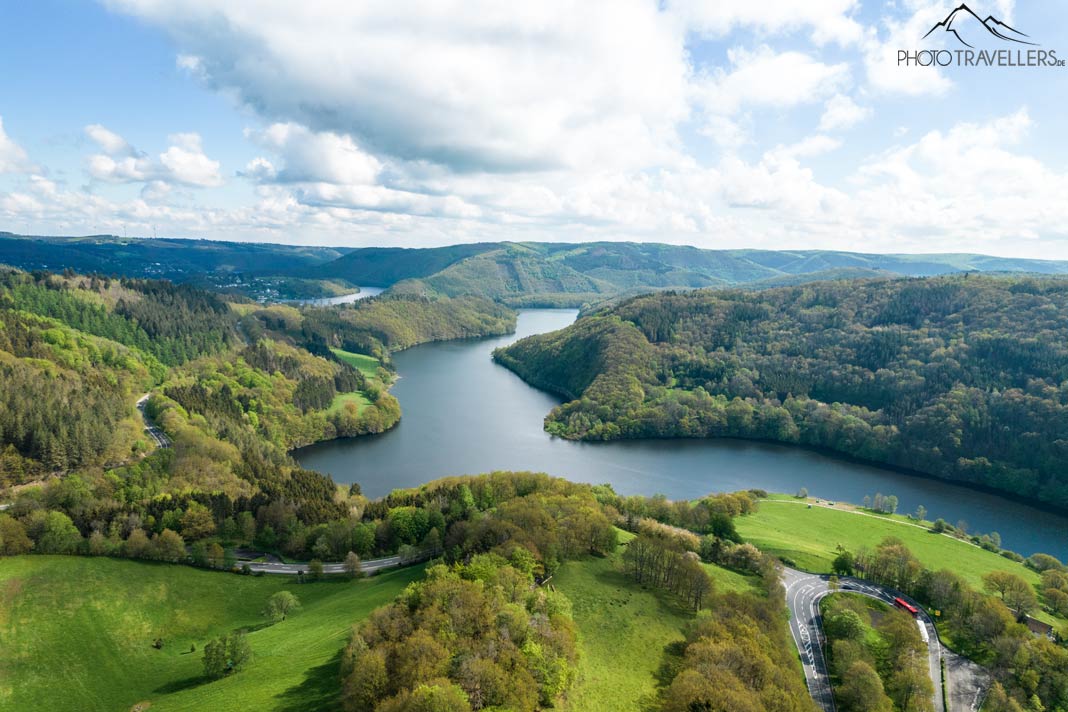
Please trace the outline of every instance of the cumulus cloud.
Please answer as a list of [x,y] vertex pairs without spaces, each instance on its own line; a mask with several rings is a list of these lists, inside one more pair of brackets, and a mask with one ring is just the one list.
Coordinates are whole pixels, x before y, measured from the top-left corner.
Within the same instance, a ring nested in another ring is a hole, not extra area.
[[30,162],[26,151],[12,139],[8,136],[4,129],[2,116],[0,116],[0,173],[22,173],[34,171],[36,169]]
[[753,28],[766,33],[778,33],[802,29],[810,30],[812,42],[820,45],[830,42],[846,45],[859,41],[863,35],[862,26],[850,16],[860,3],[855,0],[823,0],[804,2],[793,0],[764,0],[760,3],[749,0],[672,0],[668,6],[691,30],[718,36],[724,35],[737,27]]
[[869,118],[873,112],[871,108],[858,105],[848,95],[836,94],[826,103],[824,112],[821,117],[819,124],[819,131],[835,131],[849,129]]
[[648,0],[553,0],[519,5],[495,1],[375,3],[328,0],[266,4],[252,0],[111,0],[110,5],[164,27],[175,37],[185,58],[183,64],[201,74],[209,85],[231,91],[270,121],[297,123],[314,131],[347,135],[376,154],[439,163],[455,170],[514,171],[581,165],[588,162],[646,164],[674,149],[676,124],[688,112],[687,81],[690,70],[679,23]]
[[193,133],[174,134],[168,137],[170,147],[155,160],[131,146],[124,138],[101,125],[95,124],[86,127],[85,132],[99,147],[102,153],[91,155],[87,160],[88,173],[95,179],[106,182],[115,183],[151,182],[158,184],[147,194],[157,196],[165,194],[157,185],[175,183],[191,187],[216,187],[221,185],[220,163],[205,156],[200,135]]
[[777,52],[766,45],[754,50],[736,48],[728,51],[729,69],[715,69],[701,84],[700,92],[703,103],[710,112],[718,114],[731,114],[747,106],[788,107],[817,102],[849,83],[850,71],[847,63],[826,64],[809,55],[795,51]]
[[1068,206],[1062,197],[1068,189],[1068,175],[1049,169],[1039,160],[1015,150],[1034,125],[1027,107],[984,123],[960,122],[947,131],[930,131],[912,144],[890,150],[865,164],[858,172],[857,198],[869,211],[873,223],[885,222],[903,234],[918,234],[956,240],[961,246],[971,244],[973,250],[992,244],[1011,244],[1030,253],[1027,242],[1068,236]]
[[246,134],[257,143],[281,156],[284,163],[282,170],[276,170],[270,161],[262,157],[254,159],[246,169],[245,174],[259,180],[276,180],[280,182],[322,182],[338,184],[373,184],[383,166],[379,160],[359,149],[351,137],[331,132],[317,133],[295,123],[276,123],[261,131],[251,131]]

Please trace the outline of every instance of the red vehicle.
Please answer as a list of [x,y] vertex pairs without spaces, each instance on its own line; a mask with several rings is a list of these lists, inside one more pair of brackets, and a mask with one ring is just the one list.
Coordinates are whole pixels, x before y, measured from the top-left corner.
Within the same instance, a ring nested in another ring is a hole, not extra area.
[[902,598],[899,597],[894,599],[894,604],[898,607],[908,612],[915,617],[919,613],[918,609],[910,604]]

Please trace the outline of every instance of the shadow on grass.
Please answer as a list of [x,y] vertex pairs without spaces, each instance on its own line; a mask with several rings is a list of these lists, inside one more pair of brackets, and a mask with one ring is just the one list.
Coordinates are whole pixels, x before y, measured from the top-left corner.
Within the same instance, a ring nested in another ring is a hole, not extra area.
[[277,697],[279,704],[274,709],[278,712],[304,712],[308,710],[325,711],[340,709],[340,687],[339,676],[342,653],[340,649],[327,663],[307,670],[303,682],[288,689]]
[[154,692],[160,694],[168,694],[180,692],[189,689],[211,682],[211,679],[204,675],[200,675],[180,680],[176,680],[165,684],[155,689]]

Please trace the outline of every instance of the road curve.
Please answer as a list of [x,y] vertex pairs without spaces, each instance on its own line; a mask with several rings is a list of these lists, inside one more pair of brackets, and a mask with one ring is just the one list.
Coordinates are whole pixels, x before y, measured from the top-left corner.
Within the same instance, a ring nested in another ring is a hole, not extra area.
[[148,417],[145,410],[147,402],[151,394],[147,392],[138,399],[136,404],[137,408],[141,415],[144,424],[144,428],[155,441],[159,448],[167,448],[171,446],[171,442],[166,434],[159,428],[152,423]]
[[[309,573],[310,563],[253,562],[244,562],[238,561],[239,565],[247,563],[253,573],[297,575],[299,573]],[[361,571],[368,574],[387,568],[401,566],[402,562],[400,556],[391,556],[378,559],[367,560],[361,562]],[[346,573],[343,563],[324,563],[323,568],[323,574],[333,574]]]
[[[810,693],[819,707],[826,712],[835,712],[836,708],[833,698],[823,646],[824,638],[819,606],[820,599],[835,592],[828,587],[828,576],[811,574],[784,567],[783,579],[790,616],[791,633],[799,652]],[[838,591],[856,593],[893,605],[895,597],[906,598],[920,610],[918,621],[927,630],[929,670],[934,689],[934,709],[943,712],[956,712],[956,709],[944,710],[943,703],[941,664],[943,650],[934,624],[923,608],[898,592],[853,577],[840,577]]]

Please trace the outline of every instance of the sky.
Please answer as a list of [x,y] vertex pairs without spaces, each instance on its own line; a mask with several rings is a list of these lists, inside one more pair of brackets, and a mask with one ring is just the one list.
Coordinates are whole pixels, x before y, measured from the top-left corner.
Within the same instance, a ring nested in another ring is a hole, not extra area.
[[[899,66],[898,51],[965,49],[942,28],[923,36],[958,4],[925,0],[540,0],[534,4],[488,0],[317,0],[267,3],[250,0],[37,0],[4,7],[0,40],[0,230],[29,234],[167,236],[307,244],[417,246],[500,240],[631,240],[689,244],[704,248],[837,249],[873,252],[975,252],[1007,256],[1068,259],[1068,143],[1064,135],[1068,74],[1066,67]],[[952,26],[976,50],[1051,51],[1068,60],[1068,7],[1038,0],[974,0],[968,4],[981,19],[991,15],[1027,36],[1030,46],[993,37],[979,21],[960,15]]]

